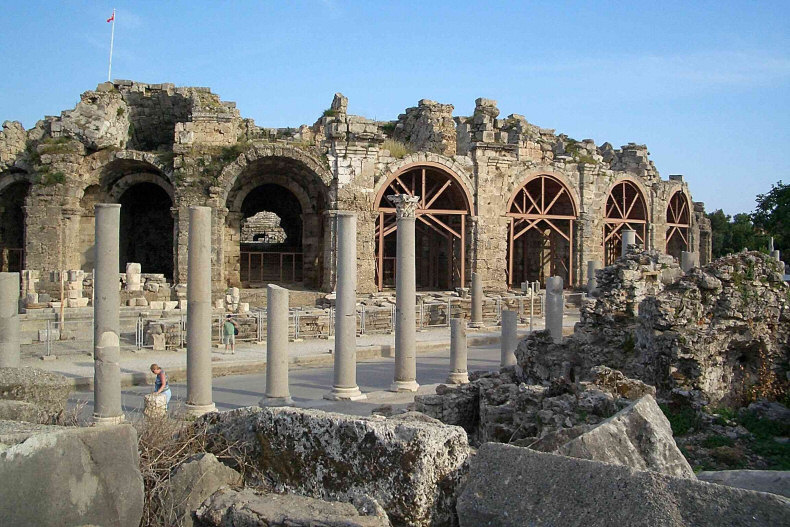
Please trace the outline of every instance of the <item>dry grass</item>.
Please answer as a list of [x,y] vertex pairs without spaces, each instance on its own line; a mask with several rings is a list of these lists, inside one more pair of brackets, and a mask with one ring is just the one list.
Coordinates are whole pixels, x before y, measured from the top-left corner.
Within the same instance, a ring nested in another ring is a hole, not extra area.
[[393,139],[386,139],[383,143],[381,148],[389,151],[391,156],[396,158],[401,159],[407,155],[415,151],[408,145],[400,141]]

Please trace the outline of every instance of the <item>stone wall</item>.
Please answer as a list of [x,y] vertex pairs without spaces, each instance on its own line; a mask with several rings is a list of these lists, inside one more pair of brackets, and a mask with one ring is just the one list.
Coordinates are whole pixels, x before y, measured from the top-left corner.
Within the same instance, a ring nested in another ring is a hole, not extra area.
[[[613,186],[627,180],[642,192],[647,210],[647,248],[663,251],[666,245],[668,202],[680,191],[689,205],[688,250],[700,252],[700,261],[709,261],[710,237],[702,203],[692,203],[687,183],[677,176],[661,180],[645,145],[630,143],[616,150],[609,142],[598,145],[591,139],[578,140],[532,124],[516,113],[502,119],[495,100],[478,98],[472,117],[452,116],[454,106],[423,100],[393,121],[376,121],[348,113],[348,99],[337,93],[327,111],[312,125],[278,129],[257,127],[252,120],[242,118],[234,103],[221,100],[207,88],[115,81],[84,93],[75,108],[42,120],[26,132],[19,123],[5,122],[0,137],[0,193],[19,181],[31,185],[24,198],[24,268],[46,272],[67,269],[90,271],[93,234],[92,207],[97,201],[123,202],[125,192],[144,182],[158,186],[167,194],[171,206],[162,202],[160,216],[172,214],[173,230],[155,235],[172,238],[173,275],[165,277],[171,284],[185,281],[188,207],[196,204],[213,207],[214,264],[211,277],[217,298],[229,286],[242,286],[240,252],[244,198],[262,185],[278,185],[300,202],[304,284],[325,291],[334,289],[335,210],[351,210],[358,213],[358,291],[376,291],[377,197],[396,175],[423,165],[448,174],[472,200],[465,227],[466,252],[465,283],[473,270],[479,273],[487,290],[504,290],[508,284],[508,239],[511,219],[506,216],[511,198],[531,177],[550,176],[565,186],[577,212],[571,224],[572,238],[568,285],[584,284],[587,260],[603,259],[605,202]],[[381,148],[388,137],[405,142],[406,153]]]

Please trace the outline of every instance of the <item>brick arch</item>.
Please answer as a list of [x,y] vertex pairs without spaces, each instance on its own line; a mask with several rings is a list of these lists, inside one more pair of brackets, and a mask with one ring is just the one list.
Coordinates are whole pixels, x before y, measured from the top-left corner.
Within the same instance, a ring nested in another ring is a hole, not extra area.
[[34,183],[33,178],[29,173],[22,171],[11,171],[0,174],[0,193],[8,187],[16,183],[21,182],[26,182],[32,185]]
[[314,174],[325,188],[323,194],[326,194],[333,181],[332,173],[317,152],[308,151],[296,146],[284,144],[267,144],[263,145],[253,145],[241,154],[233,161],[223,168],[219,176],[218,185],[222,190],[220,197],[220,203],[226,203],[231,192],[236,184],[239,177],[243,176],[249,165],[268,158],[278,158],[287,159],[301,165]]
[[422,166],[431,168],[446,172],[460,183],[460,187],[464,193],[472,216],[476,215],[476,202],[470,190],[474,188],[471,176],[465,167],[450,158],[437,154],[419,152],[408,155],[394,163],[389,165],[379,173],[377,180],[377,187],[375,204],[378,204],[390,182],[397,176],[415,168]]

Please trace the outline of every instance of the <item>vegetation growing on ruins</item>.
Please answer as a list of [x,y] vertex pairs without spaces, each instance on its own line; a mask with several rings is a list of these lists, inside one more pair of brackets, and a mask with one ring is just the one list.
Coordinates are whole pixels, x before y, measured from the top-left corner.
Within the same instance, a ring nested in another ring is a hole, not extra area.
[[400,141],[393,139],[386,139],[382,145],[382,149],[389,150],[391,156],[396,158],[401,159],[407,155],[415,151],[408,145]]
[[337,111],[333,109],[329,108],[324,110],[322,115],[324,116],[322,117],[334,117],[337,115]]

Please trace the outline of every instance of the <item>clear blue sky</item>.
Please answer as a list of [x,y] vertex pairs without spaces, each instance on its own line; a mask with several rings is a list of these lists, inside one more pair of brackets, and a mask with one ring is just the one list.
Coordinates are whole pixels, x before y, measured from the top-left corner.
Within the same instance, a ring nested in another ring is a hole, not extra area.
[[80,93],[106,80],[110,25],[104,21],[118,8],[112,78],[210,87],[225,100],[236,101],[243,116],[254,118],[259,126],[295,126],[313,123],[338,90],[348,96],[350,113],[390,120],[423,97],[455,105],[455,115],[470,115],[477,97],[497,99],[502,116],[518,112],[534,123],[580,139],[589,138],[619,146],[628,142],[646,143],[663,178],[675,173],[685,174],[695,199],[731,214],[753,210],[755,196],[780,179],[790,183],[790,1],[629,1],[625,2],[393,1],[346,2],[339,0],[239,1],[60,1],[4,0],[0,6],[3,34],[0,44],[3,78],[0,87],[0,120],[20,120],[28,129],[40,118],[75,106]]

